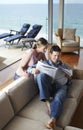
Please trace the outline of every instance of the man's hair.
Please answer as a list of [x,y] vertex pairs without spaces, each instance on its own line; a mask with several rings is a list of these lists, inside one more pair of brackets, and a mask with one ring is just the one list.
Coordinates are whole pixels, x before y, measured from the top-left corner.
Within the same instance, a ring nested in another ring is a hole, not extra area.
[[61,48],[60,50],[59,46],[55,45],[53,45],[50,50],[51,55],[53,52],[53,51],[60,52],[61,52]]

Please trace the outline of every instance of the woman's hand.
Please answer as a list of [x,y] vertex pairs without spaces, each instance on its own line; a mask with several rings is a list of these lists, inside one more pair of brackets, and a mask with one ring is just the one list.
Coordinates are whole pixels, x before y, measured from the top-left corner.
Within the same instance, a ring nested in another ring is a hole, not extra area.
[[23,76],[27,78],[30,77],[30,74],[25,72]]

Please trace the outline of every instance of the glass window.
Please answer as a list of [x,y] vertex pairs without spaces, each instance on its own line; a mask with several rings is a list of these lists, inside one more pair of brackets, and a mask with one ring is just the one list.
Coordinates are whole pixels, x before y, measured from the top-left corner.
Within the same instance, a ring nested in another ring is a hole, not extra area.
[[80,43],[83,48],[83,0],[73,2],[74,3],[71,2],[72,3],[68,3],[70,2],[69,0],[65,0],[64,11],[64,27],[67,28],[76,28],[76,35],[79,35],[80,37],[80,42],[82,43]]

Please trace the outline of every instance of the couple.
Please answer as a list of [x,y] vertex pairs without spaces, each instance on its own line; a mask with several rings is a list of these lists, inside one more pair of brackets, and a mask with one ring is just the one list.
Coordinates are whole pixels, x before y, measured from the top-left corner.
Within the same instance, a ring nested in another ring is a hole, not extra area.
[[[59,59],[60,59],[60,57],[61,49],[57,46],[52,46],[50,50],[50,59],[48,60],[46,60],[45,56],[45,52],[47,48],[48,44],[47,40],[43,38],[40,38],[36,43],[34,47],[28,50],[23,57],[17,70],[15,74],[14,79],[16,79],[22,76],[29,77],[32,73],[32,75],[36,75],[36,80],[39,90],[40,96],[40,100],[46,102],[48,109],[48,111],[50,118],[46,126],[48,129],[52,129],[55,128],[56,122],[56,121],[59,117],[61,113],[63,106],[63,104],[66,98],[67,94],[68,87],[70,82],[71,82],[71,77],[69,77],[63,73],[63,79],[64,85],[62,82],[62,84],[54,80],[49,76],[44,73],[38,72],[40,71],[36,69],[36,63],[40,60],[44,60],[43,62],[51,66],[57,67],[57,68],[61,66],[64,67],[65,67]],[[51,98],[52,100],[49,99]]]
[[[62,80],[59,80],[57,81],[53,79],[48,75],[44,73],[38,71],[40,70],[36,69],[36,65],[34,65],[30,67],[27,70],[28,74],[35,75],[36,75],[36,80],[35,78],[38,88],[39,88],[40,100],[46,102],[48,109],[48,111],[50,118],[47,124],[46,125],[47,128],[50,129],[54,129],[56,125],[56,121],[59,117],[61,113],[63,106],[63,104],[67,96],[67,93],[69,85],[73,82],[71,82],[71,77],[70,77],[66,74],[63,72],[61,78],[62,76]],[[41,61],[45,64],[55,67],[59,68],[62,67],[68,69],[68,66],[67,66],[60,61],[60,57],[61,49],[57,46],[55,45],[51,47],[50,52],[50,58],[49,60]],[[63,82],[60,82],[61,81]]]

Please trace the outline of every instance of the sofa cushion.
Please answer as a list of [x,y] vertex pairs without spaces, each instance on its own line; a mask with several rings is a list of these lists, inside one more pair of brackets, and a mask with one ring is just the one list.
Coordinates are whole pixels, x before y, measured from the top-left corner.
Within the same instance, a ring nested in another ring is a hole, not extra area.
[[63,40],[62,45],[65,46],[69,46],[73,47],[76,46],[74,47],[79,46],[79,43],[75,41],[71,40]]
[[58,118],[57,125],[64,128],[65,126],[69,125],[70,122],[73,115],[75,111],[77,106],[77,102],[75,98],[67,98],[65,102],[64,103],[62,112],[59,119]]
[[83,129],[71,126],[66,126],[64,130],[83,130]]
[[[2,130],[48,130],[45,126],[45,124],[39,121],[37,121],[25,118],[17,116]],[[56,126],[56,130],[63,130],[61,128],[57,127]]]
[[66,28],[67,29],[63,29],[63,39],[68,40],[74,40],[75,39],[75,35],[76,29],[72,29]]
[[[38,96],[33,100],[28,104],[28,105],[24,107],[22,111],[19,113],[18,114],[19,116],[27,118],[34,120],[44,122],[42,123],[47,123],[49,119],[49,116],[47,111],[47,107],[45,103],[45,102],[40,101],[38,98]],[[63,127],[69,124],[72,117],[77,106],[77,103],[75,99],[73,98],[67,98],[64,104],[63,109],[63,110],[59,119],[57,123],[57,124],[59,127]]]
[[73,85],[69,86],[68,97],[73,98],[74,98],[79,102],[81,96],[81,92],[83,88],[83,80],[72,79],[74,80],[72,80],[72,84]]
[[18,79],[11,84],[6,91],[9,96],[10,99],[14,109],[15,113],[16,113],[24,107],[24,105],[26,105],[37,93],[38,92],[36,87],[35,84],[33,77],[28,78],[22,77]]
[[39,96],[36,96],[30,103],[23,108],[23,110],[21,110],[21,112],[17,115],[27,118],[32,119],[37,121],[46,122],[46,124],[49,119],[49,116],[47,112],[47,108],[46,103],[39,100]]
[[4,92],[0,94],[0,130],[13,118],[14,114],[14,112],[12,106],[8,97],[6,93]]

